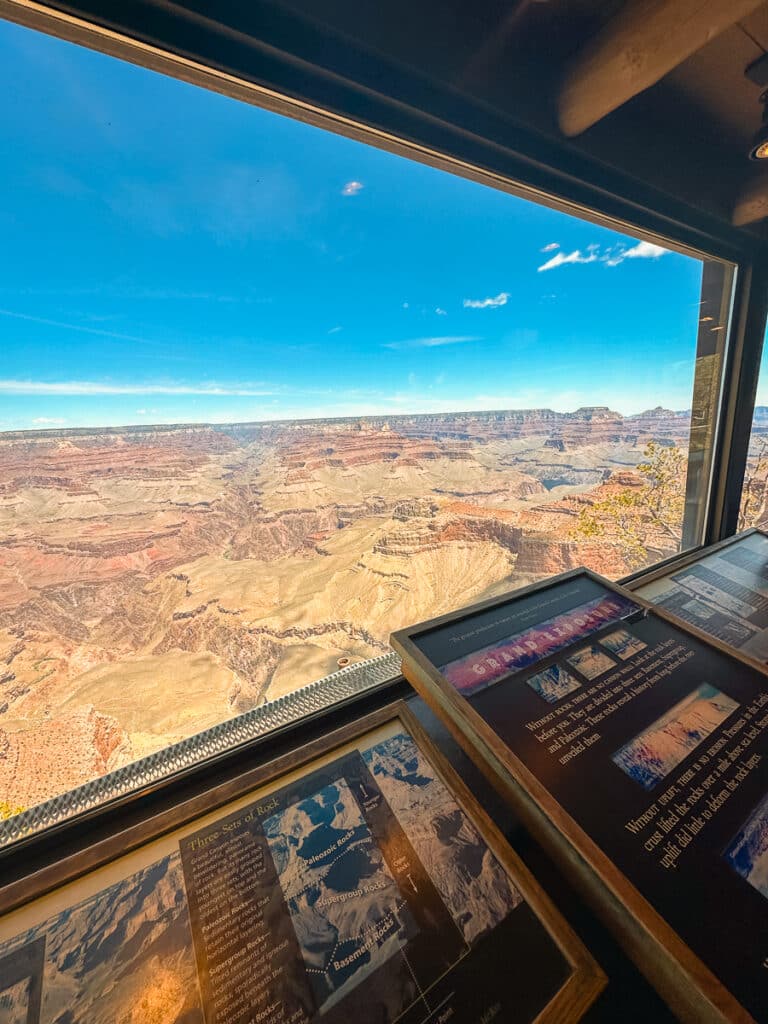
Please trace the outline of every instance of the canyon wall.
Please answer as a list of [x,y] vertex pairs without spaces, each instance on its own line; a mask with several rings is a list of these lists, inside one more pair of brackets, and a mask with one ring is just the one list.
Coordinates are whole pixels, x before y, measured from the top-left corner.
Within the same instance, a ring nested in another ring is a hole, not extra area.
[[[584,508],[602,495],[639,486],[636,468],[649,441],[685,445],[689,426],[688,416],[660,409],[629,418],[600,407],[567,414],[536,410],[274,423],[0,433],[0,789],[10,807],[26,807],[334,671],[339,666],[382,654],[391,630],[584,563],[615,578],[629,569],[626,552],[612,533],[586,541],[574,532]],[[649,532],[648,544],[654,556],[671,553],[670,541]]]

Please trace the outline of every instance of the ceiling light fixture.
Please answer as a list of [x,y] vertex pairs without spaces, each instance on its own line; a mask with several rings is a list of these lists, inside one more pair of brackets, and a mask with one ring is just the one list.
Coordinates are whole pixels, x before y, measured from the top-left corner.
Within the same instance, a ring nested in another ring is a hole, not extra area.
[[760,101],[763,106],[760,128],[753,137],[749,155],[751,159],[757,161],[768,160],[768,87],[768,54],[765,54],[745,69],[745,76],[764,90],[760,96]]
[[760,100],[763,105],[763,111],[761,121],[761,126],[753,137],[751,150],[749,155],[752,160],[760,161],[768,159],[768,89],[760,95]]

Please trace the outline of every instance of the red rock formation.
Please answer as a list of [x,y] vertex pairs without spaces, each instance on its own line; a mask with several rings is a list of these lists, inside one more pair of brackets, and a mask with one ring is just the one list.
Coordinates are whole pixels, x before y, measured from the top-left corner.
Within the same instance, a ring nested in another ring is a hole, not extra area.
[[[131,739],[112,718],[68,705],[80,675],[96,666],[175,651],[207,652],[237,675],[229,699],[233,714],[257,704],[290,648],[307,646],[364,657],[383,651],[384,627],[406,606],[409,619],[430,616],[440,578],[418,593],[409,574],[420,560],[437,578],[447,566],[472,564],[476,552],[482,568],[470,581],[475,593],[517,578],[526,581],[585,563],[612,576],[627,572],[617,540],[574,541],[579,512],[598,497],[639,486],[633,467],[647,441],[684,442],[689,419],[662,409],[625,419],[605,407],[567,413],[531,410],[212,426],[0,433],[0,781],[15,803],[28,804],[99,774],[130,756]],[[280,621],[284,590],[321,562],[319,590],[328,585],[334,605],[323,609],[321,594],[293,587],[290,621]],[[657,551],[670,541],[650,531],[649,542]],[[335,484],[347,488],[345,500],[335,500]],[[261,587],[253,608],[239,607]],[[296,686],[310,681],[296,669]],[[532,438],[530,447],[507,442]]]
[[55,719],[38,723],[24,731],[10,731],[0,726],[0,792],[13,794],[13,801],[20,806],[30,807],[130,762],[132,754],[127,735],[114,718],[96,712],[91,706],[62,710]]

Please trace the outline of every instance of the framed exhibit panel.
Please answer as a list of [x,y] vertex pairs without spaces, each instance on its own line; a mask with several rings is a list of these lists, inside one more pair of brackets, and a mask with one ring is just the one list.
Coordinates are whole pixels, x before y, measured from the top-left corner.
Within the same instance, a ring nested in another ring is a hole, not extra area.
[[403,659],[403,671],[602,916],[643,971],[678,1015],[690,1021],[766,1021],[768,990],[768,678],[751,664],[705,642],[628,592],[587,571],[581,570],[394,634],[391,640]]
[[768,536],[755,528],[720,543],[682,556],[671,564],[641,576],[630,584],[629,589],[687,622],[703,633],[763,664],[768,663]]
[[267,766],[252,771],[12,887],[0,891],[0,1013],[3,1021],[45,1024],[75,1021],[91,1024],[134,1024],[171,1020],[192,1024],[291,1024],[372,1020],[413,1024],[488,1020],[554,1022],[578,1020],[606,983],[602,972],[403,704],[392,705]]

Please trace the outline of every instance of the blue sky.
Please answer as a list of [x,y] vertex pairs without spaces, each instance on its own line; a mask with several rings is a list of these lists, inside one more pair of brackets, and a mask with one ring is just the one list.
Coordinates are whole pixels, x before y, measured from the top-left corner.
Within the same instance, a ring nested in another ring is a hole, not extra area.
[[240,420],[474,409],[548,407],[562,411],[599,403],[629,414],[659,404],[682,410],[690,405],[701,274],[700,262],[465,180],[0,21],[0,73],[3,82],[0,229],[0,428]]

